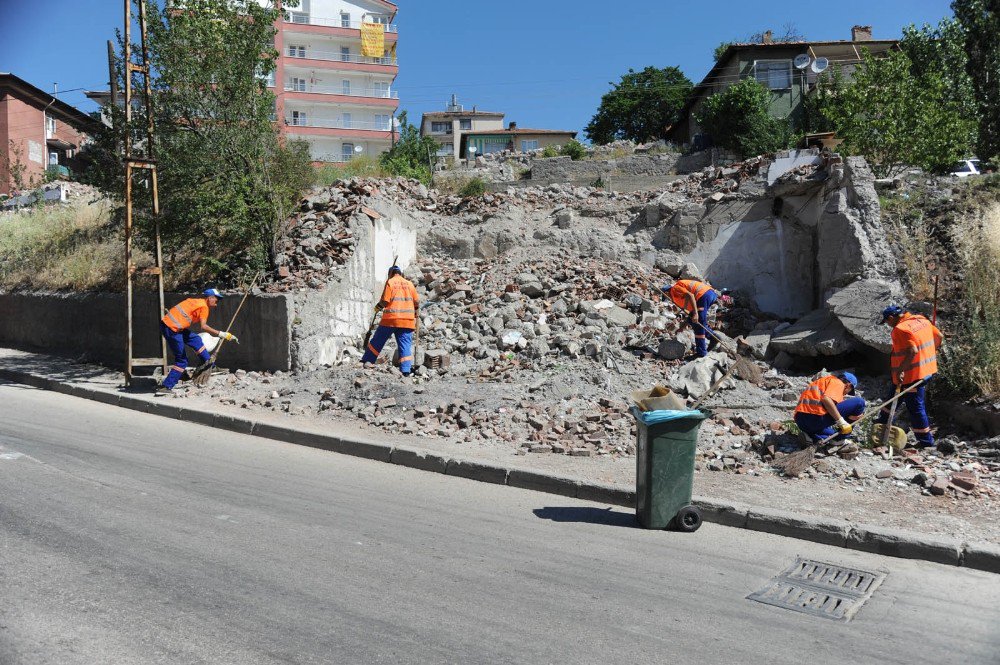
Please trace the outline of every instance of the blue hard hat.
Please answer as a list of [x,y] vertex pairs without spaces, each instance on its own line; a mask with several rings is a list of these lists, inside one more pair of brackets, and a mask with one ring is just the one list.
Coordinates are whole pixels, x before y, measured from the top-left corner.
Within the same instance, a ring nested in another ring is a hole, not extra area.
[[402,273],[402,269],[397,265],[390,266],[389,273],[391,273],[395,272]]
[[858,379],[853,373],[847,372],[842,372],[839,377],[856,388],[858,383]]
[[203,291],[203,295],[208,296],[214,296],[220,299],[224,298],[223,294],[217,289],[213,288],[208,288]]
[[896,316],[900,316],[905,312],[900,306],[896,305],[889,305],[882,311],[882,320],[883,324],[889,317]]

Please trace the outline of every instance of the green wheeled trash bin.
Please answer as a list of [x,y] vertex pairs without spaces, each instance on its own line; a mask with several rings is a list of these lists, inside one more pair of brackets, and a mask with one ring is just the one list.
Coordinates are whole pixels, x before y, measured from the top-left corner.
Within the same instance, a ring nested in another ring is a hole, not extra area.
[[657,411],[643,412],[633,406],[638,428],[636,456],[636,512],[639,523],[645,528],[656,529],[672,528],[686,532],[696,531],[701,525],[701,512],[691,504],[695,456],[700,425],[708,415],[700,411]]

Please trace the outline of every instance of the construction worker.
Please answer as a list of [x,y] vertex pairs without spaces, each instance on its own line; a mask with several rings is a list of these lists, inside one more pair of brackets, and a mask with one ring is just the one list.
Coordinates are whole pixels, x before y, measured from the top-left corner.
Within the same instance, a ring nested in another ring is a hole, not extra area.
[[[921,381],[920,385],[904,395],[903,400],[907,408],[918,448],[929,448],[935,445],[925,404],[926,386],[937,372],[937,351],[943,343],[943,337],[939,329],[924,316],[907,312],[897,305],[890,305],[883,310],[881,321],[892,329],[891,376],[893,388],[887,395],[887,399]],[[877,422],[883,424],[888,422],[890,410],[888,406],[881,410]]]
[[414,332],[417,328],[419,308],[419,297],[413,283],[404,278],[401,268],[394,265],[389,269],[387,281],[381,297],[375,308],[377,312],[382,310],[382,316],[378,327],[369,341],[361,362],[366,365],[375,363],[382,348],[390,336],[395,336],[400,358],[400,370],[404,376],[411,376],[414,356],[412,345]]
[[168,374],[156,391],[157,395],[168,394],[184,374],[188,364],[185,346],[193,347],[203,363],[210,361],[210,354],[199,334],[191,331],[191,326],[198,323],[201,331],[229,341],[239,341],[232,333],[217,330],[208,325],[209,309],[216,307],[223,296],[216,288],[208,288],[203,293],[203,298],[191,298],[184,300],[169,310],[160,323],[160,330],[173,356],[173,363]]
[[715,347],[718,341],[710,329],[708,323],[708,309],[718,301],[718,293],[707,283],[694,280],[679,280],[670,287],[662,286],[662,291],[667,294],[676,306],[688,313],[688,321],[694,329],[695,337],[695,351],[699,357],[705,357],[709,351]]
[[859,396],[853,396],[858,382],[855,374],[844,372],[824,376],[811,382],[801,394],[793,416],[794,421],[800,430],[811,437],[814,442],[839,434],[838,439],[844,439],[853,432],[852,422],[857,421],[863,414],[866,404],[864,399]]

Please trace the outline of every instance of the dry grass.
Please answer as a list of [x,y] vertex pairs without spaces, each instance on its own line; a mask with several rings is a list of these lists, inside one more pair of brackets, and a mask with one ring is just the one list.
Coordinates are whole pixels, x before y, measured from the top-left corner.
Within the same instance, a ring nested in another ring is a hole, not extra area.
[[363,177],[386,178],[392,176],[381,164],[378,158],[366,155],[362,155],[342,164],[328,164],[316,169],[316,176],[317,184],[321,186],[327,186],[338,180],[356,177]]
[[[87,291],[92,290],[120,290],[122,285],[123,239],[112,223],[113,205],[107,201],[99,200],[92,203],[80,201],[69,204],[51,205],[0,215],[0,290],[26,289]],[[148,263],[148,258],[137,252],[137,263]]]

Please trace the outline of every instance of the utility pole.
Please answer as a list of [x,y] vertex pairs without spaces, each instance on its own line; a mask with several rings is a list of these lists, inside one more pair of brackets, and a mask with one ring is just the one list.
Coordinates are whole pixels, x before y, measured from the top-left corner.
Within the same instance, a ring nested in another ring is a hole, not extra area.
[[[124,0],[125,25],[124,36],[124,100],[125,124],[124,133],[125,197],[125,258],[127,315],[125,385],[129,387],[133,378],[133,368],[139,366],[153,367],[160,366],[166,374],[166,341],[161,339],[159,358],[134,358],[133,337],[133,282],[136,270],[132,262],[132,246],[134,203],[133,198],[133,180],[134,172],[144,173],[151,190],[152,206],[155,228],[155,267],[144,270],[143,274],[157,276],[160,316],[165,313],[162,249],[161,245],[158,194],[158,183],[154,149],[154,115],[152,101],[147,34],[145,0],[138,0],[138,16],[141,44],[141,64],[134,64],[132,56],[131,32],[132,24],[132,0]],[[143,83],[141,95],[147,119],[145,130],[145,147],[141,154],[133,143],[132,126],[133,104],[133,76],[136,72],[143,76]],[[116,97],[115,74],[112,59],[112,95]]]

